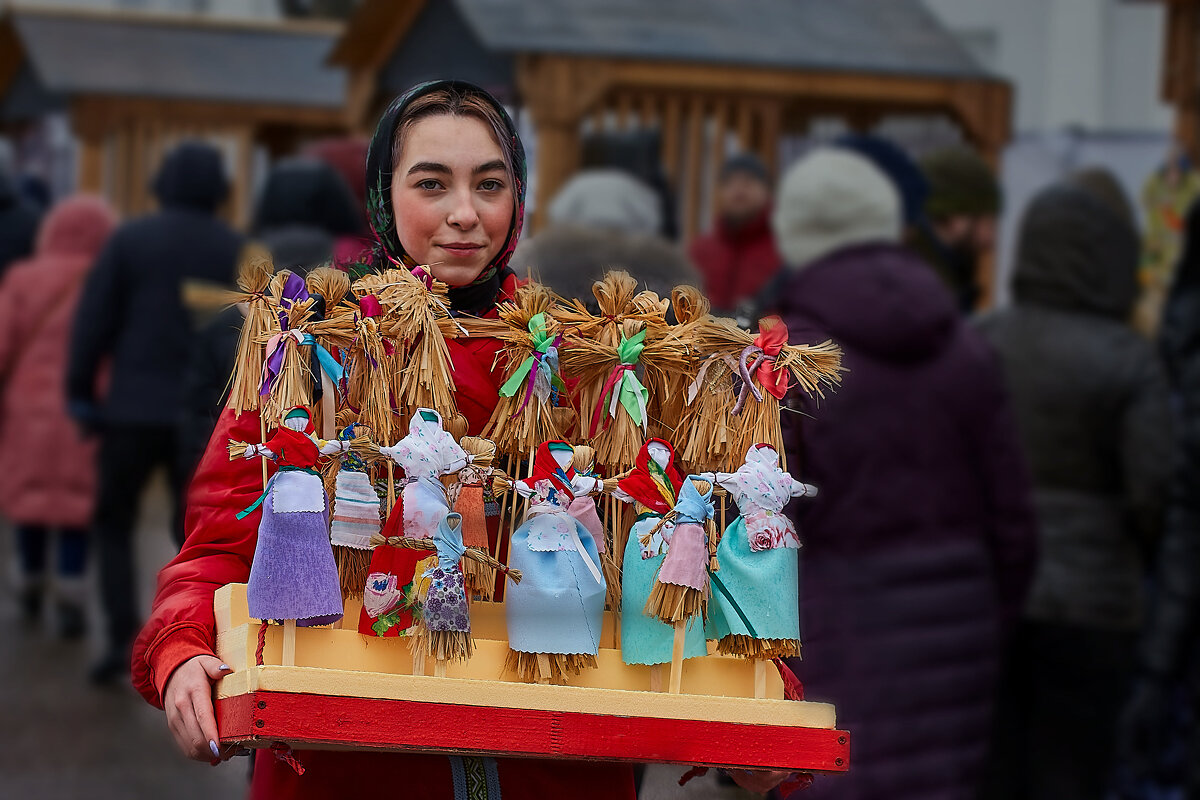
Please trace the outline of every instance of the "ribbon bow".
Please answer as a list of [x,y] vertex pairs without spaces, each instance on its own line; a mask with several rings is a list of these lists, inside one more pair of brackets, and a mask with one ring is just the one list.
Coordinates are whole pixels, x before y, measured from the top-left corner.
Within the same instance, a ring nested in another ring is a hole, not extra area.
[[781,400],[787,393],[790,383],[790,376],[787,370],[776,368],[776,359],[787,342],[788,333],[786,326],[778,316],[771,316],[760,321],[759,330],[752,345],[743,350],[738,363],[739,373],[743,383],[734,407],[731,412],[735,417],[742,411],[748,394],[752,394],[761,403],[763,396],[753,378],[774,397]]
[[296,305],[309,300],[311,296],[307,289],[304,279],[295,273],[289,273],[285,281],[280,298],[280,305],[282,309],[278,313],[281,329],[288,330],[288,318],[287,311]]
[[602,393],[593,414],[588,437],[595,436],[607,402],[609,416],[615,418],[618,404],[623,407],[633,421],[644,429],[647,427],[647,406],[649,398],[648,389],[641,383],[636,374],[635,367],[645,346],[646,331],[644,329],[628,339],[623,335],[617,351],[620,363],[615,367],[605,383]]
[[273,335],[268,341],[263,366],[261,387],[259,393],[262,398],[268,396],[281,370],[287,341],[290,339],[295,341],[297,346],[312,346],[318,358],[322,370],[333,382],[336,387],[343,378],[343,367],[333,355],[316,341],[312,335],[298,330],[287,330]]
[[515,395],[524,381],[526,386],[523,400],[512,416],[520,414],[535,393],[543,403],[549,398],[552,388],[563,389],[562,379],[557,375],[558,365],[557,348],[561,342],[561,335],[551,337],[548,332],[545,313],[539,313],[532,316],[528,323],[528,329],[534,343],[534,352],[523,361],[500,389],[499,394],[505,397],[511,397]]

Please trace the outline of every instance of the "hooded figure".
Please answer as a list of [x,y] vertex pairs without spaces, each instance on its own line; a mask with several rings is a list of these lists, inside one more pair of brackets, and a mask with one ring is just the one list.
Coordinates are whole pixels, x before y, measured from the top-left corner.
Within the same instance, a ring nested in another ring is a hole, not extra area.
[[33,250],[40,216],[38,209],[32,204],[23,199],[17,183],[6,168],[6,164],[0,163],[0,277],[16,261],[30,255]]
[[[186,477],[178,443],[178,423],[183,411],[183,377],[192,344],[190,324],[181,299],[181,285],[191,279],[231,286],[242,239],[214,214],[228,189],[219,152],[207,144],[184,143],[167,155],[153,185],[161,210],[126,223],[113,234],[88,277],[74,320],[66,384],[70,414],[87,430],[103,432],[98,464],[101,477],[94,524],[95,541],[99,549],[102,596],[109,625],[107,654],[94,670],[93,679],[104,682],[116,677],[127,666],[128,650],[138,626],[131,543],[142,490],[157,466],[166,465],[173,498],[172,535],[178,543],[183,540],[182,495]],[[97,376],[104,361],[111,361],[110,383],[103,397],[97,393]]]
[[[1143,624],[1143,558],[1160,536],[1172,451],[1167,379],[1152,346],[1128,325],[1137,295],[1138,238],[1132,226],[1105,198],[1080,185],[1062,183],[1041,191],[1026,208],[1019,236],[1013,282],[1014,306],[984,317],[978,327],[999,353],[1033,475],[1041,554],[1022,625],[1011,654],[1001,721],[1003,738],[994,752],[993,797],[1014,796],[1013,778],[1021,779],[1034,796],[1051,791],[1062,797],[1100,796],[1107,784],[1118,713],[1134,664],[1136,634]],[[1064,748],[1053,758],[1046,742],[1061,742]]]
[[276,269],[287,269],[303,274],[334,257],[335,244],[340,237],[355,236],[362,233],[361,213],[355,206],[354,197],[342,178],[332,167],[315,159],[294,158],[281,161],[271,168],[259,198],[252,227],[252,235],[270,250]]
[[[50,529],[59,529],[59,572],[53,583],[59,594],[59,625],[64,634],[82,632],[83,580],[96,487],[95,443],[84,438],[68,416],[63,385],[71,321],[88,271],[116,224],[116,215],[102,199],[78,195],[63,201],[44,220],[34,257],[14,264],[0,283],[0,513],[14,523],[19,557],[19,586],[25,611],[36,619],[42,601],[41,588],[50,548]],[[38,455],[31,458],[28,443],[37,441]]]
[[[799,580],[805,659],[791,662],[810,699],[835,702],[840,722],[855,732],[855,769],[835,779],[817,779],[810,796],[936,800],[973,797],[984,762],[1003,625],[1018,615],[1032,567],[1035,538],[1029,483],[998,367],[982,338],[960,321],[953,299],[926,264],[898,243],[901,226],[899,198],[884,175],[859,155],[818,149],[799,162],[784,179],[774,225],[792,276],[781,292],[781,312],[792,343],[814,344],[830,338],[842,347],[846,376],[839,390],[809,408],[810,400],[794,398],[783,420],[787,465],[803,465],[805,481],[820,487],[820,494],[789,511],[804,537]],[[921,759],[912,758],[912,731],[921,731]],[[819,247],[804,232],[816,231]]]

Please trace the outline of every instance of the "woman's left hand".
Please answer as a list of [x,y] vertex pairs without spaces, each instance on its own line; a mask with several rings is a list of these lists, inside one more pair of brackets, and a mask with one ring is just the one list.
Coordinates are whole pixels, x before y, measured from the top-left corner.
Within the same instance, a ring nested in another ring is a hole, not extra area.
[[785,771],[728,769],[726,772],[732,780],[742,788],[747,790],[764,794],[775,788],[785,781],[793,773]]

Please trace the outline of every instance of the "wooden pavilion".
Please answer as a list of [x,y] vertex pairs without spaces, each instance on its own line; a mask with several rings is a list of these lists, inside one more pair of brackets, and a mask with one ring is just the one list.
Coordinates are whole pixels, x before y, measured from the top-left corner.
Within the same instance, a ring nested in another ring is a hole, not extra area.
[[256,152],[290,153],[302,139],[345,132],[345,73],[323,63],[342,26],[323,22],[259,23],[180,15],[38,9],[18,5],[0,13],[0,125],[11,128],[48,114],[65,112],[79,144],[77,161],[78,189],[102,193],[125,215],[151,209],[150,181],[164,152],[185,138],[210,140],[226,153],[233,188],[229,213],[233,221],[244,224],[250,215]]
[[329,60],[349,70],[348,122],[367,131],[389,99],[418,80],[454,76],[484,85],[532,119],[536,156],[536,217],[565,180],[580,166],[584,137],[591,131],[651,131],[657,134],[663,167],[681,197],[681,231],[690,238],[702,225],[703,201],[726,154],[739,148],[756,152],[773,169],[777,168],[782,137],[805,133],[813,119],[835,116],[862,130],[891,115],[943,115],[958,123],[966,139],[995,163],[1010,134],[1011,88],[984,70],[917,0],[657,0],[651,4],[634,0],[362,0]]

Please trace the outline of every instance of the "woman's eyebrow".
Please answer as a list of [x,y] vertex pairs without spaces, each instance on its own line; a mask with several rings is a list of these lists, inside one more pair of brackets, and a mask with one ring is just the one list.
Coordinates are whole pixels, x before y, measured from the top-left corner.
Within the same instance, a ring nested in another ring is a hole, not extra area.
[[505,163],[501,160],[494,160],[480,165],[474,169],[474,174],[476,175],[497,170],[504,171],[506,168]]
[[417,162],[409,169],[407,174],[410,175],[420,172],[430,172],[449,175],[453,172],[448,166],[435,162]]

